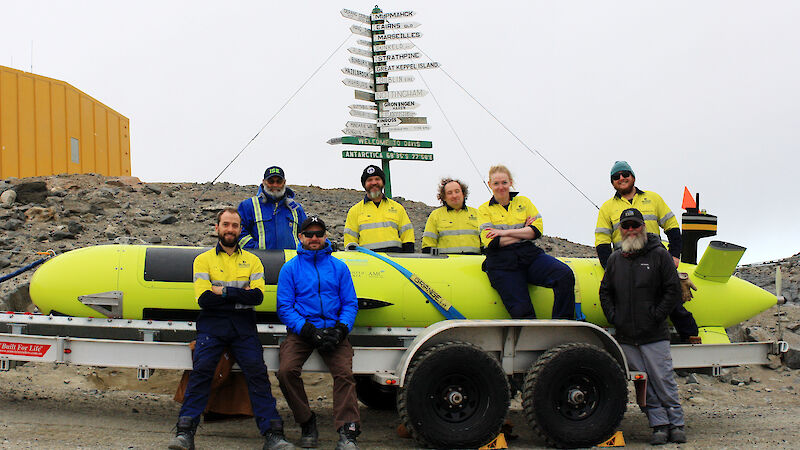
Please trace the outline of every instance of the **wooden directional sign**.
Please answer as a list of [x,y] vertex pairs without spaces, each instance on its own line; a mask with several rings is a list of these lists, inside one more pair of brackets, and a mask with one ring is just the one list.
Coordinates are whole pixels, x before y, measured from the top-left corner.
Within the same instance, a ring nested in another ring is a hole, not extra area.
[[372,123],[360,122],[353,121],[350,121],[346,122],[346,127],[349,128],[358,129],[377,130],[377,125]]
[[371,19],[374,20],[397,19],[402,18],[408,18],[412,17],[417,13],[414,11],[403,11],[399,12],[395,12],[379,13],[371,14]]
[[356,104],[353,104],[349,105],[350,110],[351,109],[370,110],[377,110],[377,106],[375,105],[366,105]]
[[357,128],[359,129],[351,128],[344,128],[342,131],[343,134],[351,136],[374,137],[378,136],[377,130],[374,131],[365,129]]
[[408,126],[382,127],[380,132],[394,132],[415,131],[426,131],[431,129],[431,125],[410,125]]
[[420,105],[416,101],[409,100],[405,101],[385,102],[383,105],[383,110],[387,111],[390,110],[398,110],[415,109]]
[[[402,50],[406,50],[414,48],[415,44],[411,42],[401,42],[403,43],[381,44],[372,46],[374,51],[387,51]],[[359,43],[364,42],[368,42],[366,41],[358,41]]]
[[372,31],[387,30],[392,30],[409,29],[416,28],[420,26],[420,24],[416,22],[405,22],[401,23],[390,23],[372,24]]
[[424,69],[437,68],[440,66],[438,62],[428,62],[426,63],[407,64],[389,65],[375,66],[374,70],[378,73],[381,73],[393,71],[418,70]]
[[374,90],[374,84],[370,82],[354,80],[347,78],[342,80],[343,84],[351,87],[363,89],[367,89]]
[[357,44],[362,45],[367,47],[372,48],[373,45],[371,41],[363,40],[360,39],[356,41]]
[[421,53],[417,52],[410,52],[406,53],[383,55],[378,55],[374,57],[374,62],[384,62],[400,60],[411,59],[417,59],[422,57]]
[[373,63],[370,61],[354,57],[351,57],[348,59],[351,63],[363,66],[371,69],[373,67]]
[[360,13],[346,9],[342,9],[340,12],[342,16],[349,19],[354,20],[367,24],[371,24],[371,19],[368,15]]
[[366,28],[355,25],[350,26],[350,31],[354,34],[356,34],[367,37],[372,37],[372,33],[371,30]]
[[342,144],[342,138],[340,137],[336,137],[338,138],[332,138],[327,141],[326,142],[331,145],[335,145]]
[[384,34],[375,36],[376,41],[392,40],[403,39],[410,39],[423,37],[421,32],[400,32],[398,33]]
[[341,152],[343,158],[377,159],[400,160],[408,160],[433,161],[433,154],[417,153],[389,152],[361,151],[346,150]]
[[364,71],[351,68],[342,68],[341,71],[346,74],[349,75],[356,76],[369,79],[371,80],[373,77],[371,72]]
[[427,124],[427,118],[425,117],[401,117],[399,118],[402,124]]
[[355,99],[364,101],[373,102],[375,101],[375,97],[373,93],[367,92],[366,91],[354,90],[355,98]]
[[408,97],[422,97],[428,94],[428,90],[418,89],[416,90],[387,91],[381,92],[376,92],[375,95],[376,100],[390,99]]
[[379,84],[394,83],[412,82],[416,79],[412,76],[392,76],[388,77],[376,77],[375,81]]
[[370,119],[375,119],[377,118],[377,114],[359,110],[350,110],[349,112],[351,116]]
[[417,113],[412,111],[382,111],[379,113],[379,117],[412,117],[417,115]]
[[373,138],[351,137],[342,137],[342,144],[363,145],[395,147],[429,148],[432,148],[432,142],[428,141],[399,140],[388,138]]
[[355,47],[351,47],[347,49],[350,53],[369,58],[373,58],[373,54],[371,51]]
[[384,127],[395,126],[400,125],[401,121],[397,118],[378,118],[377,121],[377,126],[380,127]]

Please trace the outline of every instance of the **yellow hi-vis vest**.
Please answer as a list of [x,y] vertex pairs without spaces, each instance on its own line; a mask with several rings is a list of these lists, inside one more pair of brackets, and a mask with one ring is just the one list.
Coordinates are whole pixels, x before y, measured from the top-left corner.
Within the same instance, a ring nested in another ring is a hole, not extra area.
[[347,215],[344,231],[344,242],[345,246],[351,243],[355,243],[368,249],[376,249],[390,247],[402,247],[403,243],[414,242],[414,230],[409,218],[403,206],[391,199],[383,198],[377,207],[372,200],[366,199],[352,206]]
[[[253,254],[238,248],[232,255],[228,255],[219,245],[199,255],[195,259],[193,265],[193,273],[194,291],[196,301],[206,291],[215,286],[244,288],[248,286],[252,289],[261,289],[263,293],[265,289],[264,270],[261,260]],[[253,305],[237,304],[235,309],[253,309]]]
[[619,229],[619,219],[622,212],[630,208],[635,208],[641,212],[644,219],[647,232],[660,235],[659,227],[666,231],[675,228],[679,227],[677,219],[661,197],[653,191],[642,191],[637,188],[634,197],[631,202],[617,194],[602,205],[599,211],[595,233],[595,246],[603,244],[612,244],[616,246],[622,239]]
[[523,228],[528,217],[534,218],[532,225],[542,234],[543,232],[543,222],[541,214],[529,199],[514,192],[510,193],[511,199],[507,209],[495,201],[494,197],[482,204],[479,208],[481,240],[486,248],[492,240],[486,237],[486,230],[489,228],[500,229],[514,229]]
[[439,253],[480,253],[480,249],[479,214],[477,209],[465,206],[458,210],[445,206],[433,210],[427,220],[422,240],[422,248],[430,247],[439,249]]

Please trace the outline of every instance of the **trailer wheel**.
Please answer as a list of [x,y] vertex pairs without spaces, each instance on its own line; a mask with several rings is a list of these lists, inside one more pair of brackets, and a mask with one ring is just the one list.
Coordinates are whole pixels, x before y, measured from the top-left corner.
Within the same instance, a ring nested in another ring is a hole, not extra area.
[[397,406],[397,388],[393,386],[384,386],[372,380],[370,376],[355,375],[356,387],[356,392],[358,400],[370,409],[383,410],[396,410]]
[[586,343],[569,343],[547,350],[526,373],[523,394],[523,407],[529,423],[551,446],[563,448],[590,447],[609,439],[621,423],[627,404],[627,384],[623,370],[614,358],[606,351]]
[[498,435],[507,415],[510,403],[509,383],[500,363],[493,357],[475,345],[464,342],[448,342],[433,346],[414,358],[408,370],[404,387],[400,389],[398,396],[398,409],[401,421],[421,446],[440,448],[477,448],[489,442]]

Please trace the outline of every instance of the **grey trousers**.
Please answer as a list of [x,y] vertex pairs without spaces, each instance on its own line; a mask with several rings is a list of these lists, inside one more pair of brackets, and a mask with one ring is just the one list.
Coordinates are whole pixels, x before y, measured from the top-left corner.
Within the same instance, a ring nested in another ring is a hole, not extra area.
[[643,345],[636,345],[620,344],[626,356],[630,370],[646,372],[648,377],[646,396],[646,407],[641,409],[647,415],[650,427],[669,425],[674,426],[684,426],[684,414],[680,404],[677,385],[674,379],[672,360],[670,350],[670,343],[667,339]]

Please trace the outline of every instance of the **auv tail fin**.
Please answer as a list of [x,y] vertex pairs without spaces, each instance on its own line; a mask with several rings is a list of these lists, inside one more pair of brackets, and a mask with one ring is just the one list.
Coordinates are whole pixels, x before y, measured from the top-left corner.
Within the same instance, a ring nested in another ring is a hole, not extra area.
[[712,241],[707,248],[695,270],[694,275],[702,279],[722,283],[726,283],[735,270],[746,249],[747,248],[733,244],[720,241]]

